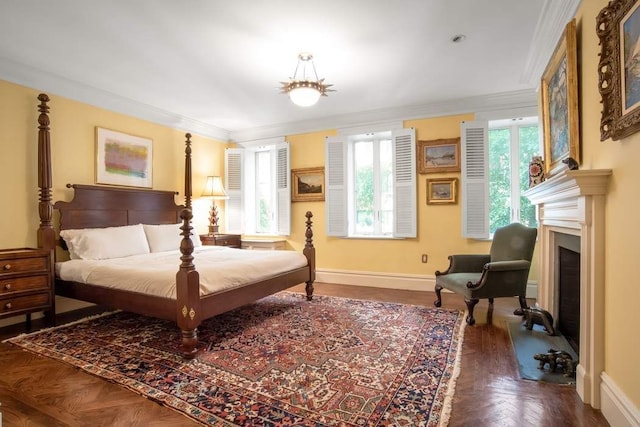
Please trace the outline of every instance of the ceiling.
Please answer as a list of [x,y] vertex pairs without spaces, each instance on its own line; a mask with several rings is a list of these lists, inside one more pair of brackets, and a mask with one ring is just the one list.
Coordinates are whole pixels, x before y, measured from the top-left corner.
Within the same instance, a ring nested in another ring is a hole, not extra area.
[[[567,21],[572,17],[580,1],[532,0],[324,0],[230,0],[117,0],[101,1],[75,0],[17,0],[3,3],[0,18],[0,79],[219,139],[240,141],[386,120],[405,119],[481,109],[535,103],[538,81]],[[292,104],[286,95],[280,93],[280,83],[292,77],[299,52],[312,52],[318,76],[336,89],[312,107],[302,108]],[[462,43],[451,42],[454,35],[466,35]]]

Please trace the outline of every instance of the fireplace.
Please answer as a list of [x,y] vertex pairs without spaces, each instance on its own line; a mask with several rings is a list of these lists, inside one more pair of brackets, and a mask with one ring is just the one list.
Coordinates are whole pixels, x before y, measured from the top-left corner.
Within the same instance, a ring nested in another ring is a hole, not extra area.
[[579,355],[580,310],[580,257],[579,246],[577,251],[561,245],[557,245],[558,272],[557,283],[558,293],[557,299],[558,311],[556,319],[557,323],[556,330],[564,336],[575,352]]
[[[582,400],[596,409],[600,409],[600,376],[604,368],[604,234],[605,199],[611,170],[571,170],[565,169],[558,172],[550,178],[525,192],[526,196],[537,206],[539,223],[538,246],[540,265],[537,302],[539,306],[551,312],[559,329],[568,328],[569,332],[563,331],[563,335],[576,335],[573,339],[578,349],[579,361],[576,377],[576,390]],[[565,317],[565,305],[579,306],[576,316],[575,309]]]

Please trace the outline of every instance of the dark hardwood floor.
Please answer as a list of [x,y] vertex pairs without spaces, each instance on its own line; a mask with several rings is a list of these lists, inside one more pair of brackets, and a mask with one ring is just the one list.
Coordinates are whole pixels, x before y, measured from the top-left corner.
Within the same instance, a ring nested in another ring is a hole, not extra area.
[[[492,313],[488,315],[488,301],[482,301],[475,307],[477,325],[466,328],[462,351],[461,372],[457,382],[449,426],[578,426],[585,427],[609,425],[600,412],[581,402],[574,387],[535,382],[520,379],[505,322],[520,319],[511,312],[518,306],[517,299],[496,299]],[[68,365],[23,351],[10,344],[2,343],[0,347],[0,409],[4,426],[189,426],[198,424],[172,410],[144,398],[124,388],[100,379]],[[433,293],[315,283],[316,294],[329,295],[431,306],[434,299]],[[465,310],[465,304],[460,296],[448,293],[443,295],[443,307]],[[0,329],[0,340],[25,332],[23,324]],[[65,314],[59,317],[58,323],[69,321],[97,310],[90,309],[77,313]],[[33,321],[32,330],[42,326],[39,321]],[[303,292],[303,286],[297,286],[293,290]]]

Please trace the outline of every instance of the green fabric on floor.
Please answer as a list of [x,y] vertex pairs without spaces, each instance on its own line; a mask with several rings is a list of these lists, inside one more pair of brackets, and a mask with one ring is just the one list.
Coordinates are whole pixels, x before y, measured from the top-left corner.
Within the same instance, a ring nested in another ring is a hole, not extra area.
[[550,336],[545,332],[543,327],[539,325],[535,325],[531,331],[527,330],[522,322],[509,322],[508,328],[519,368],[520,373],[522,378],[531,380],[542,381],[558,384],[568,384],[575,385],[575,377],[565,377],[561,371],[551,373],[547,364],[544,369],[538,369],[539,361],[534,359],[533,356],[540,353],[547,353],[550,348],[566,351],[576,360],[578,360],[577,355],[564,337],[560,335]]

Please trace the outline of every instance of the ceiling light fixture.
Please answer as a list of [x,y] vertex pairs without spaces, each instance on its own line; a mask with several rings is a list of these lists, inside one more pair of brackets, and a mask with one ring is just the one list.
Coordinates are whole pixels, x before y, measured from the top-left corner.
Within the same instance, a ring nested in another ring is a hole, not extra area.
[[[326,92],[334,90],[327,89],[333,85],[329,84],[324,84],[324,79],[319,79],[315,67],[313,60],[313,56],[309,53],[300,53],[298,56],[298,61],[293,75],[288,82],[279,82],[283,85],[281,89],[283,93],[287,93],[294,104],[304,107],[311,106],[317,103],[320,96],[327,96]],[[307,66],[313,74],[314,80],[309,79],[307,72]],[[300,77],[297,76],[300,70]]]

